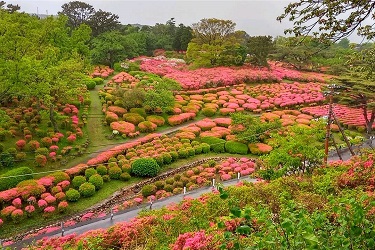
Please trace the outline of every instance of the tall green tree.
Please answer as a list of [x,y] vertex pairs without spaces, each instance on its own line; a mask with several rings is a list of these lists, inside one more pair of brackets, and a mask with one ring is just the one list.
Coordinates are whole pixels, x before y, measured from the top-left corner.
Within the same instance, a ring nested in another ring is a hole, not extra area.
[[195,67],[208,67],[224,65],[241,65],[244,61],[247,52],[243,50],[243,32],[239,31],[235,31],[235,23],[230,20],[223,20],[212,18],[210,19],[203,19],[199,22],[192,25],[193,37],[188,46],[186,55],[188,62],[192,62]]
[[247,52],[250,56],[250,62],[255,65],[260,66],[268,66],[267,58],[268,58],[269,53],[273,50],[274,46],[274,44],[272,36],[257,36],[253,37],[249,37],[247,41]]
[[94,13],[88,21],[88,25],[91,27],[92,31],[92,35],[95,37],[105,32],[115,30],[119,28],[119,26],[120,22],[118,21],[119,17],[119,16],[110,12],[104,11],[100,9]]
[[61,6],[62,10],[57,13],[64,15],[68,17],[68,21],[67,24],[71,29],[75,29],[79,27],[82,24],[88,24],[95,13],[95,10],[93,6],[84,2],[78,1],[71,1],[73,2],[66,3]]
[[134,57],[138,55],[137,51],[138,47],[137,43],[132,39],[130,37],[124,36],[118,31],[111,31],[103,33],[92,40],[92,59],[93,63],[98,64],[102,64],[107,65],[113,68],[114,63],[130,58]]
[[90,37],[90,28],[86,26],[81,26],[71,34],[66,27],[66,17],[61,16],[42,19],[23,13],[16,12],[12,13],[0,11],[0,56],[0,80],[2,83],[0,86],[0,101],[6,101],[7,98],[14,96],[25,99],[30,98],[37,99],[38,102],[50,107],[50,117],[55,129],[57,128],[54,118],[54,103],[67,100],[69,94],[70,98],[76,98],[79,92],[75,86],[80,84],[80,81],[87,66],[87,59],[89,50],[87,44]]
[[91,28],[92,32],[92,36],[96,37],[102,33],[118,29],[120,23],[118,20],[118,15],[100,9],[96,11],[93,6],[84,2],[78,1],[71,1],[73,2],[66,3],[61,6],[62,10],[57,13],[68,17],[67,25],[73,30],[77,28],[82,24],[86,24]]

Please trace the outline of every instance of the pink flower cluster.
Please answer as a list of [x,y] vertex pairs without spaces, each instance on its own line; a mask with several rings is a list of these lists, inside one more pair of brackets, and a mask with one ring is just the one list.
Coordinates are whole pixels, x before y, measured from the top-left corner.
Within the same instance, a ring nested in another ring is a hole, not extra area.
[[114,70],[107,66],[96,66],[93,73],[90,75],[93,77],[100,77],[105,79],[106,78],[114,72]]
[[176,250],[207,250],[212,249],[211,246],[213,238],[213,236],[211,235],[206,235],[205,231],[201,230],[202,231],[194,232],[189,232],[179,235],[179,236],[176,241],[171,247],[171,249]]
[[213,84],[219,86],[223,86],[232,85],[243,82],[254,82],[267,81],[265,82],[280,81],[284,79],[306,81],[317,81],[324,82],[324,78],[322,74],[310,73],[301,73],[301,72],[277,66],[271,63],[271,70],[264,68],[255,68],[247,66],[239,67],[226,67],[206,68],[202,68],[194,70],[188,70],[187,65],[182,62],[173,61],[162,57],[156,58],[139,58],[133,60],[141,60],[141,69],[145,71],[153,73],[173,79],[180,83],[184,89],[199,89],[209,84]]
[[[365,126],[366,122],[363,114],[363,110],[359,108],[351,108],[343,105],[337,104],[335,104],[333,108],[334,111],[339,121],[346,125],[350,126]],[[328,105],[324,105],[322,106],[306,107],[301,109],[302,112],[312,115],[317,116],[327,116],[328,114]],[[371,115],[371,111],[368,111],[367,114],[368,119],[370,119]],[[375,128],[375,124],[373,124],[373,128]]]

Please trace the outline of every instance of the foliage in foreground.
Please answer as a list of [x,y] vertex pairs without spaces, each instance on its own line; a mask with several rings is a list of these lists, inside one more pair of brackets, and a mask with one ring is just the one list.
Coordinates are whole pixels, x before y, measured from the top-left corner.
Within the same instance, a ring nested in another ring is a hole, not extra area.
[[89,232],[79,236],[70,236],[54,239],[45,240],[38,243],[38,249],[46,249],[60,246],[64,249],[80,246],[86,249],[90,248],[101,249],[110,246],[128,249],[204,249],[349,249],[373,249],[375,245],[374,238],[375,234],[374,221],[374,181],[373,177],[375,170],[372,153],[362,159],[358,158],[346,163],[339,162],[329,167],[316,169],[312,175],[294,176],[284,177],[271,182],[260,182],[255,184],[245,183],[226,189],[219,188],[219,192],[212,194],[205,195],[196,200],[187,197],[179,204],[173,204],[160,210],[143,212],[141,216],[129,222],[116,225],[107,230],[100,230]]

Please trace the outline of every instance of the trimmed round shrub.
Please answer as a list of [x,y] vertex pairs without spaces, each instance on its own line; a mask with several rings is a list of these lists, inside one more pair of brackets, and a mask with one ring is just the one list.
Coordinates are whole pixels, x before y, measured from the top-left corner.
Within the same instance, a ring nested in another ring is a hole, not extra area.
[[167,184],[164,186],[164,190],[168,192],[172,192],[173,190],[173,186],[169,184]]
[[156,159],[150,158],[141,158],[136,160],[132,163],[132,167],[131,171],[135,176],[144,177],[153,177],[157,175],[160,169],[160,167],[155,160]]
[[59,213],[63,213],[67,210],[68,206],[68,203],[65,201],[61,201],[58,205],[58,211]]
[[70,181],[70,178],[68,174],[64,172],[60,171],[47,175],[50,176],[54,177],[54,179],[53,183],[55,184],[59,183],[63,181]]
[[131,108],[130,111],[132,113],[137,113],[143,117],[146,117],[147,116],[146,112],[144,108]]
[[215,115],[216,111],[215,109],[209,108],[203,108],[202,110],[202,114],[207,117],[211,117]]
[[105,84],[104,83],[104,79],[103,79],[99,77],[96,77],[92,79],[95,83],[97,85]]
[[204,143],[206,143],[210,145],[211,152],[212,151],[216,153],[224,153],[225,151],[225,145],[226,141],[225,140],[210,136],[206,137],[202,137],[201,140]]
[[160,155],[156,155],[158,156],[154,156],[154,158],[159,166],[163,166],[164,165],[164,161],[162,156]]
[[39,148],[35,150],[35,155],[41,155],[48,156],[49,152],[48,148],[44,147],[40,148]]
[[98,190],[102,188],[104,183],[102,176],[98,174],[95,174],[90,177],[88,182],[94,185],[96,190]]
[[110,179],[109,175],[103,175],[102,177],[104,182],[109,182],[110,180]]
[[46,166],[47,162],[47,157],[45,155],[39,154],[35,156],[35,162],[38,167],[42,167]]
[[87,183],[83,183],[79,188],[79,192],[82,196],[83,197],[90,197],[94,195],[95,193],[95,189],[96,189],[94,185],[91,183],[85,182]]
[[84,83],[89,91],[90,90],[91,90],[95,89],[96,83],[96,81],[92,79],[86,79],[84,82]]
[[142,188],[141,192],[143,196],[143,197],[147,197],[151,195],[154,195],[156,193],[157,189],[157,187],[155,185],[151,184],[147,185],[146,185]]
[[131,123],[135,125],[139,125],[138,124],[145,121],[144,117],[137,113],[128,113],[123,115],[123,119],[127,122]]
[[163,163],[166,164],[170,164],[172,161],[172,156],[168,153],[163,153],[162,155],[163,159]]
[[198,155],[196,154],[201,154],[203,149],[203,147],[199,145],[198,146],[194,146],[195,154]]
[[93,168],[89,168],[85,170],[85,175],[86,179],[89,179],[92,175],[97,174],[97,171]]
[[165,183],[171,185],[173,184],[175,180],[173,180],[175,179],[171,177],[171,178],[166,179]]
[[22,181],[27,180],[28,180],[33,178],[32,174],[33,172],[30,168],[26,167],[19,167],[6,172],[5,174],[1,175],[1,177],[8,177],[6,178],[2,178],[0,182],[0,191],[6,190],[18,186],[16,185]]
[[107,167],[103,165],[98,165],[100,166],[97,166],[96,170],[98,174],[102,176],[107,174],[108,172],[108,171]]
[[157,190],[162,190],[164,188],[165,184],[165,182],[163,181],[157,181],[153,184],[156,186]]
[[111,180],[112,179],[116,180],[120,179],[120,177],[122,173],[122,169],[119,167],[115,166],[110,168],[109,167],[108,174]]
[[161,116],[153,115],[149,115],[151,116],[147,116],[146,120],[151,122],[155,124],[160,127],[161,125],[162,127],[165,123],[165,119]]
[[170,151],[169,154],[171,155],[172,159],[172,161],[176,161],[178,158],[179,157],[177,152],[175,151]]
[[80,195],[81,196],[79,191],[75,189],[69,189],[66,193],[66,197],[67,201],[74,202],[78,201],[80,199]]
[[120,180],[125,181],[127,181],[131,179],[131,177],[129,173],[127,172],[125,172],[120,175]]
[[249,150],[247,145],[239,142],[233,141],[227,141],[225,144],[225,151],[229,153],[236,154],[243,154],[243,155],[248,153],[248,149]]
[[76,189],[78,189],[82,184],[86,182],[86,177],[82,176],[78,175],[80,176],[75,176],[72,181],[72,186]]
[[202,143],[201,145],[202,149],[202,153],[209,153],[210,151],[210,145],[206,143]]
[[179,158],[183,158],[182,159],[190,157],[189,156],[189,151],[187,150],[188,149],[182,148],[178,150],[178,154]]
[[157,125],[149,121],[143,121],[138,124],[138,127],[141,132],[152,132],[156,130],[157,126]]

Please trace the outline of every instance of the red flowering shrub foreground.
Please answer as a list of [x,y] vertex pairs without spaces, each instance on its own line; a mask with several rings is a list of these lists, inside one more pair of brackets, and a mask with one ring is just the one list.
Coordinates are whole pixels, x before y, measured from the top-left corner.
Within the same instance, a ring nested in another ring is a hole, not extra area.
[[254,68],[249,66],[235,67],[226,67],[204,68],[193,70],[188,70],[187,65],[182,61],[172,59],[168,59],[164,57],[159,57],[149,58],[143,57],[132,59],[135,60],[140,60],[141,62],[140,68],[144,71],[153,73],[173,79],[180,83],[184,89],[198,89],[206,87],[209,85],[223,86],[232,85],[245,82],[275,82],[285,79],[309,82],[310,81],[315,81],[324,82],[325,80],[322,74],[310,73],[303,73],[294,70],[288,69],[271,64],[271,70],[264,68]]
[[213,250],[220,249],[244,249],[248,248],[261,249],[283,249],[287,244],[292,249],[338,249],[349,241],[354,249],[373,249],[374,244],[372,234],[375,229],[374,184],[374,151],[362,158],[357,157],[347,162],[334,162],[329,166],[316,169],[312,175],[287,176],[270,182],[260,182],[253,184],[240,182],[237,186],[218,191],[193,199],[187,196],[178,204],[171,204],[164,208],[150,211],[145,211],[138,217],[129,222],[119,223],[106,230],[96,230],[82,234],[41,240],[28,249],[65,249],[78,247],[96,249],[106,248],[133,249]]

